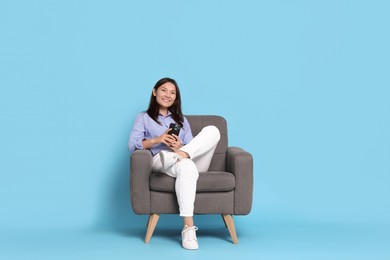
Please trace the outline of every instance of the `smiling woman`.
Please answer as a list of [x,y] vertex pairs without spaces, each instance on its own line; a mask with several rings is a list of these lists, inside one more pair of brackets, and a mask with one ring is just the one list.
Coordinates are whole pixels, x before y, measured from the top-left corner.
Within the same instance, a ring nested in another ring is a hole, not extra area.
[[176,86],[170,82],[166,82],[159,88],[157,90],[153,89],[153,94],[156,98],[156,100],[160,107],[160,111],[161,111],[163,115],[167,115],[168,111],[168,108],[172,106],[176,99]]
[[[199,176],[199,172],[207,172],[213,155],[220,138],[220,134],[218,128],[214,126],[206,126],[194,139],[188,121],[183,115],[181,109],[181,100],[179,88],[175,80],[168,78],[163,78],[156,83],[153,89],[148,110],[139,114],[136,120],[129,139],[128,148],[131,153],[135,153],[138,150],[148,150],[153,154],[152,168],[154,172],[161,172],[175,178],[175,189],[181,218],[183,216],[184,226],[182,233],[182,246],[186,249],[198,249],[198,244],[196,236],[196,231],[198,228],[194,226],[193,215],[197,181]],[[154,226],[149,233],[149,228],[157,223],[158,215],[154,213],[150,216],[153,224],[148,225],[147,237],[144,242],[149,242]],[[178,124],[182,130],[177,134],[171,133],[171,124]]]
[[157,118],[159,114],[167,116],[169,111],[171,113],[174,120],[175,121],[182,126],[183,118],[181,107],[181,98],[180,91],[178,85],[175,80],[168,78],[161,78],[155,85],[152,92],[150,99],[149,107],[147,111],[148,115],[157,122],[158,122]]

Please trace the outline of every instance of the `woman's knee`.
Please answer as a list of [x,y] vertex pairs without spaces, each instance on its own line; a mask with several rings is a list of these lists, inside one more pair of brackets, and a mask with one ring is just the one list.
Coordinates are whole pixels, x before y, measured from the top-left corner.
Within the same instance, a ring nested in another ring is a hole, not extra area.
[[199,175],[199,173],[195,163],[190,159],[181,159],[177,165],[178,169],[177,169],[179,174],[182,174],[182,176],[190,176],[195,178],[198,179]]
[[208,136],[212,136],[213,138],[214,139],[218,141],[220,140],[220,135],[221,137],[219,129],[215,126],[214,125],[210,125],[205,127],[201,130],[204,131],[206,131],[208,135]]

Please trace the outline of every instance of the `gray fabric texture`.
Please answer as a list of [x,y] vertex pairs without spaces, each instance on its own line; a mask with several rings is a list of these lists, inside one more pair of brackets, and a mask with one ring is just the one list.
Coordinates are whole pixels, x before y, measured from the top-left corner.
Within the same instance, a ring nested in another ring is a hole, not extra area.
[[[252,206],[253,182],[253,159],[251,154],[238,147],[228,147],[228,139],[227,124],[224,118],[219,116],[195,115],[186,116],[190,123],[193,135],[196,136],[204,126],[213,125],[220,129],[221,137],[216,149],[208,172],[200,174],[197,185],[197,191],[194,210],[194,214],[227,214],[244,215],[249,214]],[[146,150],[139,150],[132,154],[130,162],[130,188],[131,202],[133,209],[136,214],[178,214],[179,212],[177,201],[174,189],[175,179],[167,175],[160,173],[151,173],[152,157],[150,152]]]
[[[194,208],[194,214],[234,214],[234,190],[229,192],[224,192],[202,193],[197,193]],[[155,214],[179,214],[179,208],[176,197],[175,193],[151,191],[151,212]]]
[[151,199],[149,185],[150,174],[152,173],[152,156],[150,151],[146,150],[138,150],[131,154],[130,167],[130,186],[131,202],[133,210],[137,214],[151,214],[150,205]]
[[[212,192],[229,191],[234,190],[235,186],[235,178],[233,174],[228,172],[222,172],[211,171],[207,172],[201,172],[197,184],[197,192]],[[163,173],[152,173],[150,180],[150,190],[156,191],[167,192],[175,192],[175,183],[176,179],[167,175]]]
[[236,187],[235,187],[234,210],[234,214],[239,215],[246,215],[250,212],[252,204],[253,184],[253,159],[251,154],[238,147],[231,147],[227,149],[227,170],[235,175]]

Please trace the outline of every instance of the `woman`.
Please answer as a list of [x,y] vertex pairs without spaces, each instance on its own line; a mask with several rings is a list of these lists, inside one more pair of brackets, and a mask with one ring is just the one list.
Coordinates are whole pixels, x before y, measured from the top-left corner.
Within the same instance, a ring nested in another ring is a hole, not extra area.
[[[138,149],[149,149],[153,156],[152,167],[153,172],[161,172],[175,178],[175,190],[179,206],[180,216],[183,217],[184,226],[182,232],[182,246],[186,249],[198,249],[198,244],[196,236],[196,231],[198,228],[194,226],[193,215],[197,181],[199,176],[199,172],[204,172],[208,170],[211,160],[220,137],[219,130],[214,126],[206,126],[197,136],[193,138],[189,122],[182,114],[180,90],[175,80],[168,78],[163,78],[156,83],[152,91],[148,110],[139,114],[136,119],[128,143],[128,148],[131,153]],[[169,127],[171,123],[176,123],[180,125],[181,129],[178,135],[169,133],[171,129]]]

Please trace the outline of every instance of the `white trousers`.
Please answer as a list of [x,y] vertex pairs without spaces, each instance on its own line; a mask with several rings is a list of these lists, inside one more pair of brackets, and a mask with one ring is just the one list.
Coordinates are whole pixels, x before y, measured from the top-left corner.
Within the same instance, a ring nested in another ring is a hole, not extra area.
[[166,170],[163,169],[159,154],[156,154],[153,158],[153,162],[152,167],[153,171],[164,173],[172,177],[176,178],[175,186],[175,190],[179,206],[180,216],[185,217],[189,217],[193,216],[194,206],[196,191],[196,186],[199,175],[199,172],[207,172],[213,155],[220,138],[220,133],[217,127],[213,126],[207,126],[202,129],[200,133],[191,140],[187,145],[183,146],[180,150],[185,152],[191,157],[188,159],[183,159],[179,161],[171,167]]

